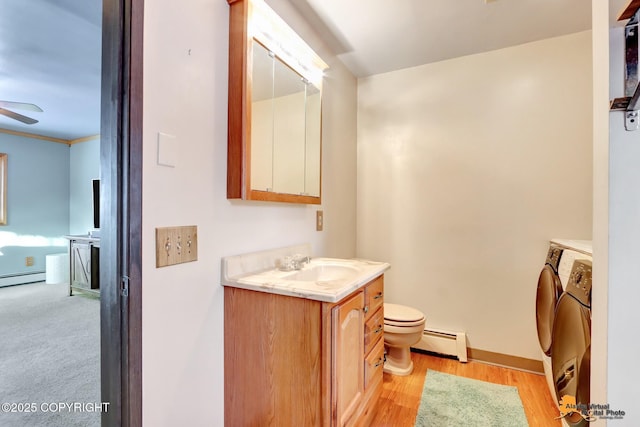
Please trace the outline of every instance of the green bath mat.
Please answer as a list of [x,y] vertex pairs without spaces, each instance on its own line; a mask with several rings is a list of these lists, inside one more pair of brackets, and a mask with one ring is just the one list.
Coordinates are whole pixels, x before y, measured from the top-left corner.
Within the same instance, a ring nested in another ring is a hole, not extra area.
[[415,425],[417,427],[458,427],[462,426],[477,427],[525,427],[529,425],[516,387],[506,386],[447,374],[428,369]]

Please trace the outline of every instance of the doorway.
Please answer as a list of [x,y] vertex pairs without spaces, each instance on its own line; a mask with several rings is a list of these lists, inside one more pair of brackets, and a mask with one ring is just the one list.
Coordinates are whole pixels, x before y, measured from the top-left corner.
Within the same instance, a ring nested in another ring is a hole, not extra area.
[[[141,254],[141,229],[142,101],[142,0],[100,0],[89,24],[102,21],[102,49],[98,43],[94,50],[98,54],[102,51],[101,84],[101,123],[100,166],[103,178],[100,185],[102,222],[104,226],[101,230],[100,271],[101,292],[100,305],[100,349],[96,349],[95,354],[100,351],[101,401],[109,403],[108,410],[102,412],[101,425],[141,426]],[[26,49],[20,49],[19,36],[3,40],[19,54],[37,64],[26,68],[38,75],[49,73],[56,67],[39,59],[38,53],[45,49],[44,42],[51,40],[37,32],[39,38]],[[28,125],[38,123],[39,120],[4,109],[5,116]],[[18,13],[10,18],[15,24],[26,27],[35,20],[27,13]],[[4,101],[3,107],[31,108],[35,116],[43,111],[34,104]],[[64,8],[69,2],[42,2],[43,6]],[[26,267],[32,266],[35,253],[27,253]],[[77,54],[77,49],[67,49],[61,53]],[[62,197],[57,193],[47,195],[59,201]],[[58,55],[53,60],[68,60],[68,56]],[[43,123],[54,114],[46,116],[37,118]],[[8,98],[14,98],[5,86],[4,91]],[[29,194],[28,188],[13,194]],[[49,18],[46,8],[38,12]],[[67,80],[83,80],[64,75]],[[21,76],[26,74],[14,70],[13,74]],[[77,25],[70,25],[64,28],[74,29]],[[5,215],[1,215],[0,221],[5,223]],[[56,223],[56,231],[64,226]],[[26,271],[32,275],[45,274]],[[28,91],[35,85],[26,85]],[[63,158],[66,152],[59,150]],[[22,363],[28,365],[28,357]],[[67,116],[77,118],[75,113]],[[42,352],[42,346],[36,350]]]
[[102,413],[102,426],[142,426],[141,294],[142,200],[142,76],[143,0],[103,0],[103,20],[101,129],[102,140],[100,157],[101,169],[101,227],[102,235],[100,257],[101,307],[101,377],[102,401],[111,403],[109,411]]

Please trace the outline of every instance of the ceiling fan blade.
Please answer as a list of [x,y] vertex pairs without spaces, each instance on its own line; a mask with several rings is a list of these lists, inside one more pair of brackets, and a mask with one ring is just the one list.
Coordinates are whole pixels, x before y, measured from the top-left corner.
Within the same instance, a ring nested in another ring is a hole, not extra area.
[[33,124],[38,123],[38,120],[28,117],[0,107],[0,115],[3,115],[29,125]]
[[16,109],[20,109],[39,112],[44,112],[41,108],[34,104],[8,101],[1,101],[0,99],[0,107],[11,108]]

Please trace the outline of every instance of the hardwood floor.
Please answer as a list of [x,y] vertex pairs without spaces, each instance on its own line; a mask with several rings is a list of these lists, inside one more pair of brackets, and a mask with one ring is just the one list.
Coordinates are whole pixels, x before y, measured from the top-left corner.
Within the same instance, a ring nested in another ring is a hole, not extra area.
[[495,383],[517,387],[530,426],[552,427],[561,426],[561,421],[554,419],[559,415],[549,392],[544,375],[529,373],[472,361],[465,363],[461,363],[456,360],[433,356],[412,352],[412,358],[414,362],[414,370],[411,375],[403,377],[394,376],[384,373],[383,391],[371,427],[413,427],[418,409],[426,375],[427,369]]

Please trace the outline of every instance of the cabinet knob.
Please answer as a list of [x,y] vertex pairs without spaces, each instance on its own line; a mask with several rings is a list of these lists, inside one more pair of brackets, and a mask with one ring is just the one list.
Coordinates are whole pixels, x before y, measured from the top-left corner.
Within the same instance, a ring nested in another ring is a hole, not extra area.
[[374,331],[375,334],[382,332],[383,328],[384,329],[382,325],[379,325],[377,329],[375,330]]
[[383,295],[384,294],[380,293],[376,295],[372,298],[375,300],[379,299],[383,297]]
[[383,365],[384,361],[384,358],[382,357],[380,358],[379,358],[377,362],[374,365],[374,367],[378,367],[382,365]]
[[368,313],[369,309],[368,305],[367,307],[366,305],[363,309],[363,310],[365,314]]

